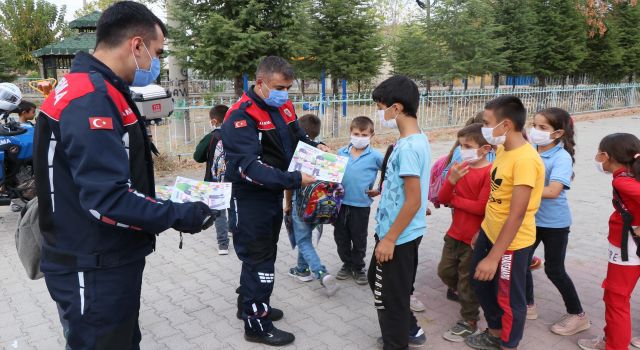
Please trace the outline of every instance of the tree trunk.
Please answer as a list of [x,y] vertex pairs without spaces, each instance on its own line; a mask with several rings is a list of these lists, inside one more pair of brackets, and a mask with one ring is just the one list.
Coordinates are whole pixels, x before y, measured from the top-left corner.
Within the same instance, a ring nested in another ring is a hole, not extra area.
[[480,89],[484,89],[485,85],[485,77],[486,76],[482,75],[480,81]]
[[427,91],[431,91],[431,80],[427,80],[426,83],[426,87]]
[[540,87],[546,87],[546,77],[543,75],[538,75],[538,78]]
[[493,83],[494,89],[498,90],[499,89],[500,81],[500,75],[498,73],[494,73],[493,76]]
[[300,79],[300,86],[301,92],[303,99],[305,96],[305,79]]
[[244,91],[244,88],[243,83],[244,83],[242,74],[241,74],[234,76],[234,92],[236,97],[241,97]]
[[463,80],[464,83],[463,86],[464,91],[467,91],[468,87],[468,76],[465,76],[465,78]]
[[360,94],[361,90],[361,80],[357,80],[357,93]]

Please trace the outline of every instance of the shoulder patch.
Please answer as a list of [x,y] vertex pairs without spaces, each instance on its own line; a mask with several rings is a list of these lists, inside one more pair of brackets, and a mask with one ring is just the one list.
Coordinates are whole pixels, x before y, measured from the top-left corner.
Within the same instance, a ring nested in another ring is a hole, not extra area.
[[246,127],[247,125],[247,121],[245,120],[239,120],[234,122],[234,126],[235,128],[239,128]]
[[94,87],[90,80],[88,73],[71,73],[64,76],[58,83],[56,87],[43,103],[40,109],[48,116],[54,120],[59,121],[62,112],[73,100],[84,96],[94,91]]

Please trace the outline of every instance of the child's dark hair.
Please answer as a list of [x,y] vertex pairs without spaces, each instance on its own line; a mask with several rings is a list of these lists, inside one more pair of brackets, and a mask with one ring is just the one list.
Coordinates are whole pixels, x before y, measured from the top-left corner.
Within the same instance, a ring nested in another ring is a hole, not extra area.
[[14,111],[16,113],[21,114],[37,108],[35,104],[31,102],[26,100],[22,100]]
[[321,121],[319,117],[313,114],[305,114],[297,120],[300,126],[311,139],[314,139],[319,136],[321,127]]
[[605,152],[610,158],[624,166],[630,170],[637,181],[640,181],[640,140],[635,135],[627,133],[615,133],[605,136],[601,141],[599,147],[599,152]]
[[459,138],[463,137],[474,141],[480,146],[489,145],[489,144],[482,134],[482,128],[483,124],[479,123],[474,123],[467,126],[458,131],[457,136]]
[[[469,126],[475,123],[479,123],[482,124],[483,122],[483,115],[484,111],[482,110],[477,112],[475,116],[470,118],[465,122],[465,126]],[[454,144],[450,150],[447,159],[447,164],[450,164],[453,158],[456,148],[460,146],[459,140],[457,138]],[[481,143],[478,144],[482,145]]]
[[564,145],[564,149],[571,155],[572,161],[575,165],[575,132],[572,118],[569,113],[563,109],[555,107],[547,108],[539,111],[536,113],[543,116],[553,128],[555,130],[564,130],[564,133],[562,137],[556,140],[556,144],[560,141],[562,141]]
[[383,104],[388,107],[396,103],[402,104],[405,114],[412,117],[417,118],[417,112],[420,100],[420,95],[418,87],[412,80],[405,76],[400,75],[396,75],[384,81],[377,86],[372,93],[372,98],[374,102]]
[[220,123],[222,123],[227,112],[229,108],[225,105],[220,104],[215,106],[210,109],[209,114],[210,119],[214,119]]
[[370,130],[373,134],[374,130],[374,123],[369,117],[365,116],[358,116],[353,119],[350,126],[350,130],[356,129],[361,130]]
[[381,192],[382,191],[383,183],[385,180],[386,171],[388,163],[388,161],[393,150],[395,146],[396,145],[392,144],[388,146],[384,156],[381,168],[381,178],[379,184],[378,190]]
[[509,119],[514,123],[515,131],[522,131],[526,122],[527,112],[525,107],[521,100],[518,97],[510,95],[504,95],[493,99],[486,103],[485,110],[490,110],[494,112],[498,120],[501,121],[505,119]]

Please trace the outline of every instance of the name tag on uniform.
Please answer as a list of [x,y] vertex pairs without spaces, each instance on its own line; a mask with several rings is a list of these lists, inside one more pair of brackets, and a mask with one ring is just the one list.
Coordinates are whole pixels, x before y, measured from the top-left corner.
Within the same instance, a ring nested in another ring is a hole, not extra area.
[[636,251],[637,247],[634,240],[629,235],[628,248],[628,261],[622,261],[621,252],[621,248],[615,246],[609,243],[608,254],[608,261],[613,264],[619,265],[632,266],[640,266],[640,257],[636,256]]

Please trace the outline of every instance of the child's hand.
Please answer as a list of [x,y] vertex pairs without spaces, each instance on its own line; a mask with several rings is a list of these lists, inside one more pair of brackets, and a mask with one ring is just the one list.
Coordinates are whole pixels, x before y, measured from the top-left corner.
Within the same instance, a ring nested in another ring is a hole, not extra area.
[[305,187],[314,183],[315,181],[316,183],[316,179],[315,177],[302,172],[301,173],[301,187]]
[[364,192],[370,197],[372,197],[372,198],[377,196],[380,195],[380,191],[379,191],[376,189],[371,189]]
[[283,211],[285,215],[289,215],[291,213],[292,207],[291,209],[291,204],[289,203],[284,206]]
[[639,226],[635,228],[634,232],[636,236],[640,237],[640,226]]
[[375,250],[376,262],[383,263],[392,260],[395,247],[395,243],[390,241],[386,239],[382,239],[378,244]]
[[449,171],[449,177],[448,175],[449,182],[453,185],[454,185],[463,177],[469,172],[469,168],[468,164],[464,163],[461,164],[456,162],[452,166]]
[[488,257],[483,258],[478,264],[474,275],[474,279],[481,281],[491,281],[494,277],[497,271],[499,260],[493,260]]
[[428,216],[432,215],[431,209],[429,208],[427,208],[426,212],[426,216]]
[[323,144],[318,144],[317,148],[321,150],[322,151],[326,152],[330,152],[332,150],[329,147]]

